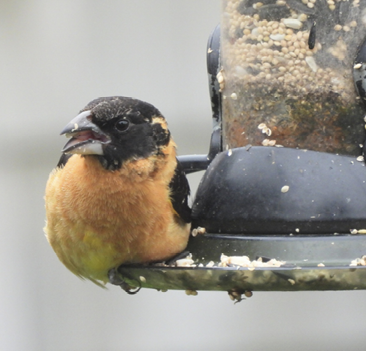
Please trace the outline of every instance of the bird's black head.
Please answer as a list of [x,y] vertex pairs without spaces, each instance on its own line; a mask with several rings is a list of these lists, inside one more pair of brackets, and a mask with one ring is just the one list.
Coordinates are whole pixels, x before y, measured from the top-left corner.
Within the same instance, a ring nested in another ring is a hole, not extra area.
[[124,161],[146,158],[152,155],[159,154],[160,150],[170,142],[170,133],[164,118],[159,111],[151,104],[133,98],[116,96],[99,98],[92,101],[67,125],[61,133],[71,138],[65,146],[62,151],[71,154],[93,155],[98,158],[104,167],[111,170],[120,168]]

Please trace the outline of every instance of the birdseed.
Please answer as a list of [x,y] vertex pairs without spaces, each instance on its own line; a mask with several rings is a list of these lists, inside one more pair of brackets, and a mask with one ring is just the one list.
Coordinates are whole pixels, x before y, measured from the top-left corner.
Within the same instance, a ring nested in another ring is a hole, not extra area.
[[191,234],[194,238],[195,237],[200,234],[202,234],[202,235],[206,233],[206,229],[203,227],[199,227],[198,225],[198,227],[193,229]]
[[283,261],[279,261],[275,259],[274,258],[267,261],[268,262],[263,262],[262,258],[261,257],[256,260],[251,261],[249,257],[247,256],[228,256],[224,254],[222,254],[220,258],[219,268],[220,267],[224,267],[233,266],[244,267],[248,268],[252,270],[257,267],[279,267],[286,263]]
[[191,254],[190,254],[185,258],[177,260],[176,261],[175,263],[177,267],[195,267],[194,261]]
[[351,261],[352,262],[348,265],[351,266],[366,266],[366,255],[362,256],[361,258],[357,258]]
[[[364,0],[344,1],[331,0],[320,2],[301,0],[282,1],[269,0],[262,2],[247,0],[223,0],[223,13],[221,29],[221,68],[217,77],[223,96],[223,143],[231,148],[244,146],[248,144],[268,146],[282,145],[288,147],[351,155],[361,155],[359,144],[364,144],[365,130],[362,118],[366,112],[362,102],[358,100],[352,73],[354,60],[359,46],[365,37],[366,27],[365,18],[366,8]],[[272,133],[274,144],[264,139],[262,123],[266,125]],[[313,38],[310,31],[316,22]],[[235,90],[236,98],[231,97]]]

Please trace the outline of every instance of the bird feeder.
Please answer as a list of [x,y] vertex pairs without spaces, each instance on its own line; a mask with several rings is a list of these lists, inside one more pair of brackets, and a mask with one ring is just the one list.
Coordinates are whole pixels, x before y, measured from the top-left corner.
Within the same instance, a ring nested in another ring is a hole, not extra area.
[[365,0],[329,1],[268,0],[261,2],[249,0],[223,0],[221,24],[214,30],[208,41],[207,60],[210,92],[213,112],[213,131],[208,155],[179,156],[186,173],[205,170],[192,206],[193,233],[188,246],[193,267],[121,266],[117,271],[129,285],[160,289],[201,290],[222,290],[242,293],[252,291],[344,290],[365,289],[366,219],[365,115],[366,83]]

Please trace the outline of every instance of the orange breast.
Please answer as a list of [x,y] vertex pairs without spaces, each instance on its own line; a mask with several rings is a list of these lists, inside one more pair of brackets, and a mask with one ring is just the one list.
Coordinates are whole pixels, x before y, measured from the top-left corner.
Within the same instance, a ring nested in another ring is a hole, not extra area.
[[182,226],[174,222],[173,209],[169,197],[168,185],[173,175],[176,163],[173,144],[169,153],[162,159],[156,157],[131,162],[117,171],[104,170],[96,158],[73,155],[62,169],[53,171],[47,184],[46,197],[47,224],[45,230],[49,241],[60,259],[71,271],[79,276],[95,281],[100,280],[107,283],[107,271],[125,262],[134,263],[164,260],[182,251],[186,246],[190,229],[189,225]]

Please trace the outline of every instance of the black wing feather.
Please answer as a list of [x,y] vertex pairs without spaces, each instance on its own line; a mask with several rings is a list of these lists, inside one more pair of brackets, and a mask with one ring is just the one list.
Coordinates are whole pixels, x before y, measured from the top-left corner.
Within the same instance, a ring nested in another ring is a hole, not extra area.
[[62,168],[65,166],[68,160],[72,155],[73,154],[64,154],[64,152],[61,156],[57,165],[57,167]]
[[174,175],[169,185],[171,192],[171,201],[174,209],[178,215],[181,220],[185,223],[191,223],[191,209],[188,205],[188,197],[190,194],[190,189],[188,181],[181,165],[177,159],[177,164]]

